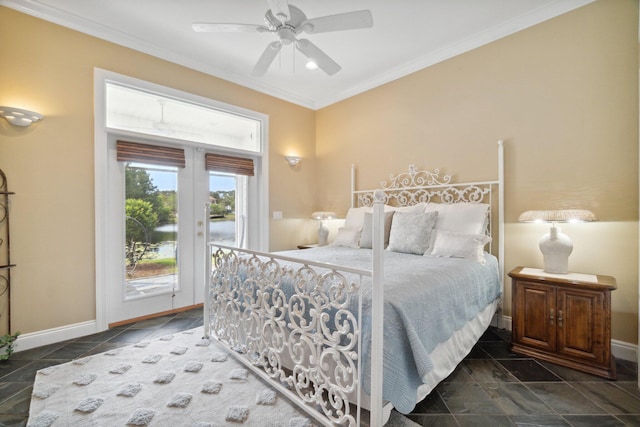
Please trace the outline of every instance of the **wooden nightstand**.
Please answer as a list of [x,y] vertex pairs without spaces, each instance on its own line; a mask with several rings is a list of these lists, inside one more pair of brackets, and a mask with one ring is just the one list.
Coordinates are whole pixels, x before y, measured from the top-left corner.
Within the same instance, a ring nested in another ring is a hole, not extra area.
[[616,280],[610,276],[575,273],[561,274],[549,274],[540,269],[517,267],[508,274],[512,279],[512,351],[544,360],[574,369],[611,379],[616,379],[615,359],[611,354],[611,291],[616,290]]

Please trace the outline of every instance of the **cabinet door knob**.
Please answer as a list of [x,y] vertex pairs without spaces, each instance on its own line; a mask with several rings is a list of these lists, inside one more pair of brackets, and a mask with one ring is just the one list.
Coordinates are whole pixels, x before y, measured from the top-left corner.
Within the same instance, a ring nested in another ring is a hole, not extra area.
[[563,325],[563,312],[562,310],[558,310],[558,320],[557,318],[558,323],[558,327],[562,327]]

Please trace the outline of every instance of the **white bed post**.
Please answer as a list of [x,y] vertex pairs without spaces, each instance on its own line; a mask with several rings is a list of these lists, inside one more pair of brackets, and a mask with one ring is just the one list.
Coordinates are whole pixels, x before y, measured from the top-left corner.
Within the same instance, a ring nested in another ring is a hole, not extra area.
[[[498,202],[498,222],[499,244],[498,252],[499,272],[499,276],[502,287],[502,291],[504,294],[504,238],[505,240],[504,231],[504,219],[505,215],[504,198],[504,141],[499,139],[498,144]],[[500,319],[498,319],[498,325],[500,325]]]
[[356,203],[355,199],[356,199],[355,195],[356,175],[356,165],[352,163],[351,168],[351,197],[350,204],[352,208],[355,207]]
[[372,234],[373,263],[372,276],[372,311],[371,374],[371,402],[370,423],[371,427],[382,427],[383,423],[382,389],[383,383],[383,339],[384,291],[383,284],[384,270],[383,266],[384,254],[384,205],[385,195],[382,190],[375,190],[374,197]]

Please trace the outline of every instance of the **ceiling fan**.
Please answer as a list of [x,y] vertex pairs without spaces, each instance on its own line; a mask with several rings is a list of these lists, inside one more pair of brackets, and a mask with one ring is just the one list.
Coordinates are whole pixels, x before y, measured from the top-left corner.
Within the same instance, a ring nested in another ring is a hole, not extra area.
[[268,0],[269,8],[265,14],[265,25],[222,23],[192,23],[192,29],[197,32],[245,32],[274,33],[277,37],[277,41],[269,43],[256,64],[251,74],[256,77],[263,76],[284,45],[293,44],[306,57],[329,75],[333,75],[341,69],[340,65],[309,40],[295,38],[302,33],[314,34],[337,31],[368,28],[373,26],[372,13],[368,10],[357,11],[308,19],[300,9],[292,5],[288,4],[288,0]]

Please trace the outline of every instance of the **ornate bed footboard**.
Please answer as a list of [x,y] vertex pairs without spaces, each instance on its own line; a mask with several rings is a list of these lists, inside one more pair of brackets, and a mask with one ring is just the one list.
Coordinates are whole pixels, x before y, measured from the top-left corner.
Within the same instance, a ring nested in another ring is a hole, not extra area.
[[212,275],[207,287],[205,314],[205,332],[221,341],[234,351],[245,364],[294,400],[303,401],[309,414],[325,425],[360,426],[361,365],[362,345],[362,295],[363,283],[371,280],[372,272],[320,263],[306,262],[276,255],[212,244]]

